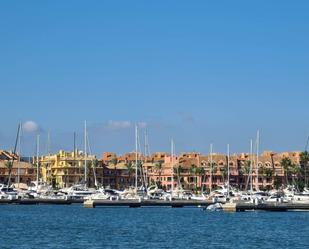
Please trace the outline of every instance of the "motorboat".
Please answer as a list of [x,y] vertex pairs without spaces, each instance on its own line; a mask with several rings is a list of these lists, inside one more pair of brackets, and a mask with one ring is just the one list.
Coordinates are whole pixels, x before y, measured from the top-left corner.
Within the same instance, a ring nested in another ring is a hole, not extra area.
[[147,195],[149,198],[150,199],[164,199],[165,194],[166,195],[165,191],[159,188],[157,187],[159,186],[153,185],[147,188]]
[[292,203],[303,204],[309,204],[309,193],[307,194],[301,193],[297,193],[299,194],[294,194],[293,198],[292,199]]
[[19,198],[18,193],[18,192],[11,187],[8,186],[3,184],[0,184],[0,199],[18,200],[17,199]]
[[178,187],[174,189],[172,190],[174,191],[166,192],[165,199],[182,200],[189,200],[191,199],[193,195],[192,191],[183,189],[182,187]]
[[265,200],[264,199],[264,203],[289,203],[291,201],[288,196],[287,198],[285,195],[275,194],[270,196]]
[[212,200],[212,202],[217,203],[217,202],[222,203],[226,203],[227,199],[228,198],[224,195],[219,193],[213,192],[209,195],[208,199]]
[[119,195],[116,190],[110,189],[100,188],[94,193],[88,196],[84,197],[85,200],[119,200]]
[[28,186],[28,191],[33,192],[40,193],[44,193],[52,191],[52,186],[47,184],[47,183],[39,181],[40,182],[36,181],[32,181],[30,184],[29,188]]
[[207,196],[203,193],[200,195],[193,195],[191,196],[191,200],[202,201],[203,201],[207,200]]
[[81,184],[79,185],[74,185],[66,189],[62,189],[57,193],[67,195],[68,198],[75,199],[82,199],[85,197],[89,196],[93,194],[95,194],[96,190],[94,189],[88,189],[87,186]]

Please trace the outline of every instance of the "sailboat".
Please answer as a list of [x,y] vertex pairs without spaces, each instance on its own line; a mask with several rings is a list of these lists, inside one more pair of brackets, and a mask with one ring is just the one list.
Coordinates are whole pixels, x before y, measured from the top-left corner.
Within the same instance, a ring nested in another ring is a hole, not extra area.
[[31,182],[29,188],[28,186],[28,191],[27,193],[29,197],[36,198],[44,198],[50,197],[54,195],[52,188],[53,187],[49,185],[41,180],[40,179],[40,164],[39,157],[40,139],[40,135],[38,134],[36,138],[36,181],[33,181]]
[[[123,191],[116,191],[118,192],[121,199],[139,200],[147,198],[146,179],[146,178],[143,174],[142,165],[139,156],[140,147],[138,125],[135,125],[135,176],[135,183],[134,187],[132,187],[128,188]],[[141,184],[139,187],[139,172],[140,174],[140,180]]]
[[0,199],[7,199],[11,200],[18,199],[19,197],[19,193],[11,185],[11,180],[12,172],[14,164],[17,147],[18,142],[20,135],[21,128],[21,124],[19,124],[16,138],[15,143],[12,160],[8,161],[9,166],[8,167],[9,174],[8,178],[7,185],[3,184],[0,184]]
[[[138,125],[135,125],[135,190],[134,188],[135,195],[131,196],[127,194],[127,198],[130,196],[130,198],[134,199],[138,199],[145,198],[147,193],[145,192],[147,191],[144,177],[143,176],[142,164],[139,157],[140,145],[139,132]],[[140,171],[141,186],[138,186],[138,174]]]
[[88,175],[87,169],[87,165],[88,161],[87,156],[87,144],[88,146],[87,139],[88,135],[87,134],[87,123],[85,120],[84,125],[84,183],[77,184],[67,188],[62,189],[58,192],[66,194],[68,198],[73,199],[82,199],[95,193],[96,191],[97,190],[93,189],[88,188],[87,181],[87,173]]
[[174,169],[175,165],[175,161],[174,161],[176,156],[175,149],[175,144],[173,139],[171,139],[171,159],[170,163],[171,169],[171,186],[170,191],[165,197],[166,199],[173,200],[188,200],[192,198],[194,196],[190,190],[187,190],[183,189],[183,188],[179,181],[178,182],[178,183],[175,188]]

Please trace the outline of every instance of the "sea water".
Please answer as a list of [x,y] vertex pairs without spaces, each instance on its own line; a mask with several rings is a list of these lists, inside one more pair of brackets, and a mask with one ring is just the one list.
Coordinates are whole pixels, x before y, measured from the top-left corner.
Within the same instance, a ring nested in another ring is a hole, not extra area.
[[0,222],[1,226],[0,239],[0,248],[107,248],[233,248],[309,248],[309,212],[242,212],[238,213],[208,212],[198,208],[106,208],[85,209],[81,205],[61,206],[37,205],[33,206],[11,205],[2,205],[0,209]]

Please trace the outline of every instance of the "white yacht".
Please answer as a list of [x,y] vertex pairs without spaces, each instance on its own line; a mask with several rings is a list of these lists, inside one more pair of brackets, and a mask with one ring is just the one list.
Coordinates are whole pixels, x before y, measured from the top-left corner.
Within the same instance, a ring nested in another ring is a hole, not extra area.
[[159,188],[157,187],[159,186],[153,185],[149,187],[148,187],[147,191],[147,195],[149,198],[150,199],[164,199],[165,194],[166,195],[165,191]]
[[298,194],[294,194],[293,198],[292,199],[292,203],[305,204],[309,204],[309,192],[308,194],[300,193]]
[[36,181],[32,181],[30,184],[29,188],[28,186],[28,191],[40,193],[44,193],[52,191],[52,186],[49,185],[43,182],[39,181],[40,182]]
[[4,199],[15,200],[19,198],[17,191],[16,191],[12,188],[6,185],[2,184],[0,184],[0,199]]
[[67,195],[68,198],[77,199],[82,199],[85,197],[89,196],[93,194],[95,194],[96,190],[94,189],[87,188],[85,185],[79,184],[81,185],[74,185],[68,188],[62,189],[58,192],[61,194],[61,193]]
[[92,200],[119,200],[119,195],[118,191],[112,189],[108,189],[100,188],[94,193],[88,196],[84,197],[85,200],[89,199]]

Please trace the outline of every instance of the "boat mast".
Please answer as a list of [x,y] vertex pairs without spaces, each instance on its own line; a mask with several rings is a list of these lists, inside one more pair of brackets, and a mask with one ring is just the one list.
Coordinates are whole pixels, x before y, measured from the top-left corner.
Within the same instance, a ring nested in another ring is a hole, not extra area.
[[171,194],[173,194],[174,188],[174,142],[172,138],[171,140]]
[[9,174],[7,184],[8,188],[10,185],[12,172],[14,163],[15,156],[16,154],[18,141],[20,129],[21,128],[19,124],[18,126],[18,129],[16,137],[15,144],[14,148],[13,155],[10,168],[9,169]]
[[[51,168],[50,166],[51,162],[51,151],[50,153],[51,149],[50,142],[51,144],[50,139],[50,130],[48,130],[47,137],[47,148],[48,162],[48,166],[46,167]],[[48,182],[49,185],[51,182],[52,181],[47,179],[48,178],[50,179],[50,177],[47,177],[47,173],[46,172],[46,177],[45,181]]]
[[40,140],[40,136],[38,133],[37,137],[36,146],[36,159],[37,173],[36,178],[37,186],[36,191],[38,191],[39,179],[39,146]]
[[259,188],[259,174],[258,170],[259,166],[259,149],[260,137],[260,133],[258,129],[257,133],[256,144],[256,189],[258,192]]
[[[94,165],[94,159],[91,159],[91,161],[94,177],[94,183],[96,188],[98,184],[97,183],[96,169],[96,165]],[[87,142],[89,155],[92,155],[92,151],[90,145],[89,134],[87,131]]]
[[227,186],[227,197],[229,197],[230,193],[229,194],[230,190],[230,146],[231,145],[227,144],[227,172],[228,170],[227,175],[228,175],[227,178],[228,183]]
[[147,127],[145,130],[145,154],[148,156],[150,156],[150,152],[149,139],[149,135]]
[[137,143],[138,147],[137,145],[138,150],[137,150],[140,155],[138,153],[137,155],[140,168],[140,172],[141,186],[143,188],[145,188],[146,184],[145,176],[144,173],[144,169],[142,161],[142,150],[140,138],[139,131],[138,129],[137,136]]
[[49,157],[50,155],[50,132],[48,129],[47,138],[47,153]]
[[147,151],[147,130],[145,130],[144,135],[144,156],[145,154],[144,162],[146,162],[146,157],[148,156]]
[[[150,155],[149,149],[148,132],[146,127],[144,137],[144,146],[145,154],[144,163],[147,163],[147,160]],[[144,169],[144,178],[146,189],[148,188],[149,183],[148,174],[148,170],[146,166]]]
[[135,125],[135,190],[137,193],[138,184],[137,179],[138,181],[138,151],[137,153],[138,149],[138,127],[139,126]]
[[[73,137],[73,164],[75,168],[76,166],[76,134],[74,130]],[[80,173],[80,170],[78,170],[78,173]]]
[[253,184],[252,173],[253,169],[252,171],[253,167],[252,169],[253,165],[253,141],[251,138],[250,143],[250,168],[249,172],[250,182],[250,192],[252,195],[253,191]]
[[19,189],[20,181],[20,170],[21,154],[21,135],[22,129],[22,125],[20,122],[19,126],[19,130],[18,143],[18,157],[19,155],[18,161],[19,159],[17,171],[18,177],[18,187]]
[[84,124],[84,176],[85,186],[87,186],[87,124],[85,119]]
[[213,172],[213,144],[210,144],[210,193],[212,190],[212,182],[213,174],[212,176]]

